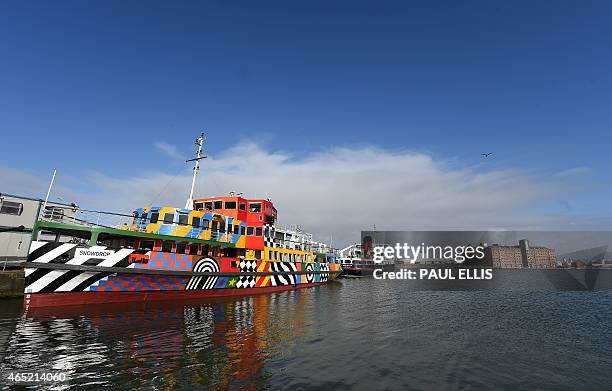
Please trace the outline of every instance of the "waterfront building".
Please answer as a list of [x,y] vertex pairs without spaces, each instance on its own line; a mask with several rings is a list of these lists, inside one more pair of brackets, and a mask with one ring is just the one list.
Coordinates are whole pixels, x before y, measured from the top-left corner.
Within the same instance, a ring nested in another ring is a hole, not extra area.
[[[55,202],[48,202],[44,206],[44,200],[3,193],[0,193],[0,268],[9,263],[24,261],[26,258],[31,239],[32,231],[39,215],[49,221],[60,222],[73,220],[77,209],[77,205],[71,205]],[[41,240],[47,240],[51,236],[47,231],[41,231]]]
[[554,249],[538,246],[532,246],[527,239],[521,239],[518,246],[507,246],[494,244],[485,248],[485,265],[500,268],[556,268],[556,254]]

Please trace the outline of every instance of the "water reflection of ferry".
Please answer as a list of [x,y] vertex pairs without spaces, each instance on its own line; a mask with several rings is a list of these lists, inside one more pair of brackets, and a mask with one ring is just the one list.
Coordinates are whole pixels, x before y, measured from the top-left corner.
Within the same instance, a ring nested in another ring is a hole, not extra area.
[[[96,306],[76,306],[31,308],[17,325],[8,343],[5,361],[16,368],[23,368],[33,361],[50,368],[61,368],[69,374],[72,385],[91,385],[92,380],[101,388],[120,382],[126,388],[147,388],[154,381],[163,384],[162,388],[207,389],[264,389],[271,374],[264,368],[270,354],[276,354],[279,346],[290,344],[313,331],[307,299],[303,292],[297,290],[287,292],[253,296],[236,299],[221,298],[198,303],[193,301],[104,304]],[[97,374],[97,379],[91,380],[87,373],[93,371]],[[23,341],[28,341],[27,350],[23,348]],[[284,306],[292,307],[291,311],[282,310]]]
[[[117,213],[104,214],[119,218],[119,224],[102,224],[99,211],[94,216],[59,221],[42,216],[33,229],[33,238],[25,268],[25,307],[32,307],[199,298],[206,298],[247,295],[309,287],[330,282],[341,273],[340,265],[327,245],[312,240],[312,235],[299,231],[284,230],[276,227],[277,211],[270,199],[248,199],[232,192],[227,196],[193,199],[194,186],[202,154],[204,135],[196,140],[197,150],[191,192],[184,208],[149,206],[136,209],[131,216]],[[52,239],[44,240],[38,236],[44,233]]]
[[371,259],[367,259],[363,257],[364,255],[361,244],[353,244],[339,251],[340,255],[340,261],[344,275],[351,276],[360,276],[371,275],[375,269],[381,269],[384,271],[391,271],[395,269],[395,263],[392,261],[384,261],[380,263],[376,263]]

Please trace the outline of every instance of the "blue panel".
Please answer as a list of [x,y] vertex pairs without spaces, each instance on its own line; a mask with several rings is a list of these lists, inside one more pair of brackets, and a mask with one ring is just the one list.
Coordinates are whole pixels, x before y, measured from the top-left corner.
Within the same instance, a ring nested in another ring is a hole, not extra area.
[[173,226],[173,225],[168,224],[164,224],[160,226],[157,232],[157,234],[164,235],[170,235],[174,227]]

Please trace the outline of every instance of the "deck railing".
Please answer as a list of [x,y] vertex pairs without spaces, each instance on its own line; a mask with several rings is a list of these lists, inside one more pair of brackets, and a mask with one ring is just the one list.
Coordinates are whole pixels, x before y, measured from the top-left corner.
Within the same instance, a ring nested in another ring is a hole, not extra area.
[[[120,229],[139,232],[146,232],[149,222],[147,218],[135,218],[131,215],[125,214],[65,207],[62,208],[55,207],[48,208],[40,214],[39,220],[51,222],[63,222],[63,223],[80,225],[92,228],[98,227]],[[302,240],[274,238],[275,247],[279,248],[314,252],[321,253],[337,254],[338,250],[314,241],[309,238],[299,238]],[[210,240],[221,242],[230,242],[232,235],[220,230],[212,230],[210,236]],[[211,228],[201,227],[197,227],[197,234]]]
[[[39,220],[56,223],[61,222],[69,224],[73,224],[91,228],[97,227],[119,229],[135,232],[151,232],[147,230],[149,223],[146,218],[134,218],[134,216],[117,213],[87,210],[78,209],[69,213],[53,213],[47,210],[47,213],[41,213]],[[229,242],[231,235],[225,235],[225,232],[215,230],[211,231],[210,240],[220,242]],[[209,229],[202,226],[202,228],[197,228],[198,234]]]

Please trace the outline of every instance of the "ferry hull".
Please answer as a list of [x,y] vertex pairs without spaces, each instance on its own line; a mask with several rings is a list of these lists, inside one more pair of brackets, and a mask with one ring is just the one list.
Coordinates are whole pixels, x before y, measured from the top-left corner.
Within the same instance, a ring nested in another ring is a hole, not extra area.
[[112,303],[132,303],[145,302],[205,300],[210,299],[247,296],[292,290],[313,287],[326,284],[325,282],[308,283],[291,286],[283,286],[259,288],[228,288],[193,291],[135,291],[113,292],[66,292],[44,293],[32,293],[24,295],[24,307],[26,311],[33,308],[107,304]]
[[24,303],[26,307],[34,307],[172,300],[241,296],[309,287],[332,281],[341,273],[341,265],[318,262],[274,261],[228,257],[179,254],[156,251],[138,251],[130,248],[110,249],[103,246],[85,246],[69,243],[34,242],[28,260],[25,264]]

